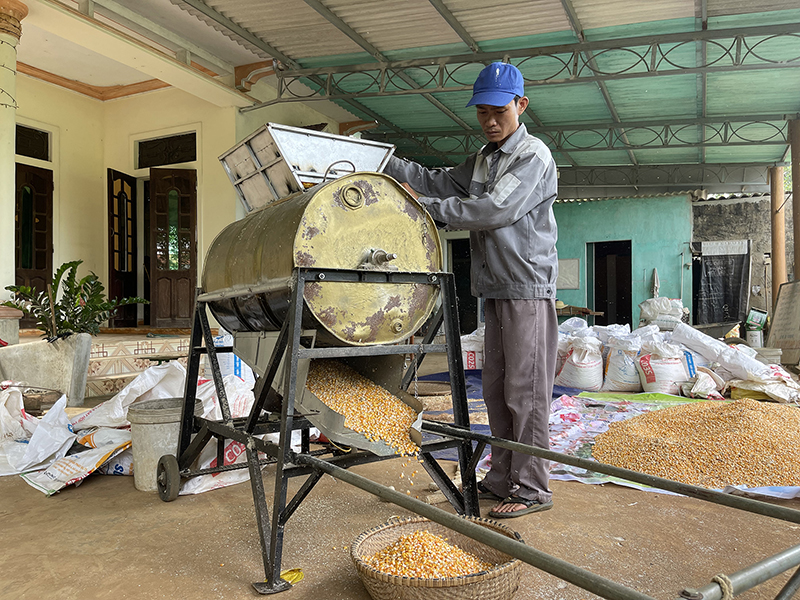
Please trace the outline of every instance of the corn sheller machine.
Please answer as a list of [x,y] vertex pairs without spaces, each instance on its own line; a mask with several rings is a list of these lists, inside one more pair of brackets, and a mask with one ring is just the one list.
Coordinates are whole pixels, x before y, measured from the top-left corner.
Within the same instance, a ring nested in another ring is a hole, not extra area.
[[[391,145],[269,123],[219,157],[248,215],[224,228],[210,246],[196,298],[177,456],[165,455],[158,461],[158,492],[164,502],[177,499],[182,478],[241,468],[248,468],[266,579],[252,584],[260,594],[278,593],[292,586],[280,577],[284,531],[288,520],[325,473],[475,539],[600,596],[615,600],[652,600],[649,596],[587,571],[459,516],[480,517],[474,468],[487,443],[674,492],[800,524],[800,511],[721,493],[504,440],[470,431],[453,274],[442,271],[442,251],[434,220],[396,181],[380,172],[395,148]],[[336,358],[401,399],[419,414],[410,436],[420,446],[419,461],[458,514],[442,510],[349,471],[352,466],[397,457],[394,449],[345,426],[344,419],[305,387],[310,362],[322,358]],[[426,353],[447,354],[453,404],[453,424],[422,420],[419,400],[407,392]],[[232,418],[216,354],[233,352],[256,373],[253,408],[247,417]],[[729,576],[736,594],[800,563],[800,545]],[[202,356],[210,367],[222,416],[221,420],[206,419],[194,414],[196,390]],[[462,488],[457,488],[434,457],[433,452],[456,448]],[[680,598],[711,600],[723,598],[721,584],[711,583],[700,589],[683,589]],[[246,462],[226,465],[222,455],[226,439],[238,441],[246,447]],[[199,469],[194,466],[202,449],[216,438],[218,455],[215,468]],[[215,347],[208,314],[233,335],[233,347]],[[275,465],[275,484],[268,504],[261,472],[265,464]],[[308,432],[315,426],[333,443],[311,451]],[[790,598],[800,586],[800,570],[778,598]],[[287,482],[295,476],[306,479],[290,499]],[[301,431],[300,451],[292,449],[292,432]],[[266,440],[263,434],[278,434],[278,443]],[[443,331],[445,343],[432,342]]]

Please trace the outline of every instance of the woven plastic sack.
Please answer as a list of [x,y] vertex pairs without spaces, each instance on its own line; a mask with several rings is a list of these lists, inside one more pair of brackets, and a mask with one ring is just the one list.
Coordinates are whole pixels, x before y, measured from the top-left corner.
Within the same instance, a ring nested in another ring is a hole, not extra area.
[[672,330],[680,323],[683,316],[683,302],[679,299],[660,298],[649,298],[639,304],[640,312],[640,322],[642,325],[655,324],[662,330]]
[[605,364],[604,382],[601,391],[642,392],[642,387],[637,366],[637,357],[641,348],[641,339],[636,335],[610,336],[606,345],[608,354]]
[[565,362],[555,378],[556,385],[588,391],[599,391],[603,384],[603,378],[602,345],[599,339],[592,337],[574,337],[571,342]]
[[685,367],[683,354],[678,346],[661,342],[643,342],[641,354],[637,360],[637,368],[644,391],[650,393],[662,393],[676,395],[680,395],[682,384],[691,379]]

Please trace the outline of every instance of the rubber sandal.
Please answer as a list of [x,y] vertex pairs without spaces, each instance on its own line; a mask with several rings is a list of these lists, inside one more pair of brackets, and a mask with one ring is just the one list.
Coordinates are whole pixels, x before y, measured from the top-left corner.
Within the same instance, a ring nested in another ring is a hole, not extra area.
[[487,500],[500,501],[504,499],[502,497],[490,491],[482,482],[477,482],[478,498],[480,500]]
[[520,504],[525,506],[526,508],[510,512],[499,512],[492,510],[487,515],[493,518],[513,518],[550,509],[553,505],[552,501],[542,503],[538,500],[532,500],[512,495],[502,500],[501,504],[505,505],[510,504]]

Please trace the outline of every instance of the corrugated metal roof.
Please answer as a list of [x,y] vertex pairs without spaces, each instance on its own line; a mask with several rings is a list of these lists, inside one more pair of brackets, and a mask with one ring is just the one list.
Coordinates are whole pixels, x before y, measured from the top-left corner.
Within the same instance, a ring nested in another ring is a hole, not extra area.
[[645,2],[631,2],[627,0],[571,0],[585,30],[607,27],[654,21],[656,16],[659,21],[695,16],[695,0],[649,0]]
[[[206,0],[209,5],[303,67],[336,69],[336,92],[353,94],[358,105],[345,98],[333,100],[361,118],[383,122],[377,132],[424,134],[428,132],[448,132],[448,136],[429,137],[432,148],[394,137],[399,152],[429,164],[443,164],[442,151],[456,163],[479,142],[473,131],[479,128],[474,109],[465,107],[473,80],[487,59],[470,60],[468,42],[473,39],[483,53],[529,52],[509,58],[526,76],[530,110],[520,119],[549,142],[560,165],[603,166],[781,162],[786,152],[784,115],[800,114],[800,72],[795,68],[766,68],[782,61],[799,62],[800,35],[746,35],[740,48],[735,36],[701,42],[694,38],[702,33],[697,0],[571,0],[579,27],[588,43],[618,42],[616,48],[589,51],[575,45],[578,40],[561,0],[441,0],[450,15],[442,15],[430,0],[281,0]],[[707,0],[708,31],[791,23],[800,31],[800,3],[796,0]],[[442,80],[442,88],[466,87],[461,91],[439,91],[436,67],[429,66],[441,57],[458,57],[465,64]],[[393,71],[382,72],[368,51],[370,45],[387,61],[431,60],[414,68],[397,63],[406,82]],[[428,98],[418,94],[394,95],[417,85],[432,90]],[[357,43],[336,25],[339,18],[363,43]],[[780,115],[766,123],[746,123],[758,115]],[[336,17],[332,22],[312,7],[319,3]],[[682,41],[665,41],[667,35],[688,34]],[[708,67],[706,75],[686,71]],[[702,118],[713,120],[704,125],[692,122]],[[170,0],[193,12],[182,0]]]

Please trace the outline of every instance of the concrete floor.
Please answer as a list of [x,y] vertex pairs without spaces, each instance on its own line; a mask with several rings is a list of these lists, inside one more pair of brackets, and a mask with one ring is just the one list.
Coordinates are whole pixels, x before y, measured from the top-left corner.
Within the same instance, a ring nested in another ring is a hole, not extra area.
[[[163,504],[155,493],[138,492],[131,477],[92,476],[77,488],[71,487],[48,499],[15,476],[0,479],[3,551],[0,555],[0,598],[78,600],[116,598],[149,599],[177,598],[230,599],[258,597],[249,584],[264,577],[249,485],[243,484]],[[702,586],[718,573],[731,573],[798,543],[798,526],[690,499],[648,493],[615,486],[592,486],[569,482],[553,482],[555,506],[550,512],[505,521],[531,546],[660,599],[675,599],[683,586]],[[325,475],[286,526],[283,568],[302,568],[306,579],[278,597],[331,600],[368,600],[369,596],[361,584],[346,548],[360,533],[406,511]],[[519,600],[583,600],[595,596],[524,564]],[[400,458],[357,467],[353,471],[402,491],[420,489],[421,475],[412,489],[400,476]],[[740,597],[748,600],[773,598],[788,578],[788,573]],[[273,483],[273,474],[268,467],[263,478],[268,490]],[[481,502],[484,515],[492,503]],[[290,491],[301,485],[294,479]]]
[[[48,499],[18,477],[0,477],[0,514],[4,546],[0,556],[0,599],[56,599],[61,600],[190,598],[194,600],[258,598],[250,584],[264,577],[250,485],[243,484],[163,504],[156,494],[136,491],[132,477],[94,476]],[[692,499],[643,492],[613,485],[597,486],[555,481],[553,511],[504,521],[531,546],[659,599],[673,600],[684,587],[701,587],[717,573],[732,573],[797,544],[799,526]],[[406,511],[325,475],[286,525],[283,568],[302,568],[306,578],[279,598],[334,600],[369,600],[346,549],[360,533]],[[524,564],[518,600],[583,600],[597,597]],[[401,475],[403,458],[355,467],[353,471],[403,492],[420,493],[429,481],[421,469],[412,486]],[[789,577],[788,573],[739,597],[749,600],[774,598]],[[273,489],[274,467],[263,470],[266,490]],[[800,510],[800,501],[783,501],[783,505]],[[302,484],[301,477],[291,481],[290,494]],[[484,516],[493,505],[487,501],[480,503]]]

